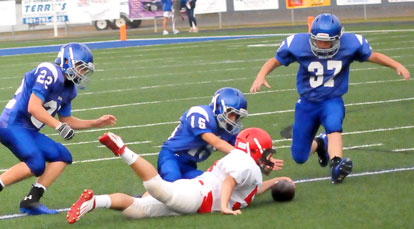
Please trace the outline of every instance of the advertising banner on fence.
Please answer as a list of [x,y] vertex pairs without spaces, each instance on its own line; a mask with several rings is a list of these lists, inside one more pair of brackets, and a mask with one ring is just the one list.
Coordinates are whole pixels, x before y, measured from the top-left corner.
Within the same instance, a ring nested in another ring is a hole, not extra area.
[[375,4],[381,4],[381,0],[337,0],[337,5],[358,5]]
[[286,7],[287,9],[304,8],[315,7],[326,6],[330,6],[331,4],[330,0],[286,0]]
[[57,22],[63,22],[68,21],[68,17],[66,11],[66,6],[67,0],[22,0],[22,16],[23,24],[44,24],[53,23],[53,16],[56,10]]
[[67,0],[67,12],[69,19],[69,23],[90,23],[97,20],[112,20],[120,18],[120,4],[119,0],[98,0],[100,1],[94,0]]
[[162,5],[161,0],[129,0],[129,17],[135,19],[139,18],[140,19],[151,19],[157,17],[161,17],[163,16]]
[[226,12],[227,10],[226,0],[198,0],[196,3],[195,14],[206,14],[211,13]]
[[11,1],[0,1],[0,26],[7,26],[16,25],[16,2],[13,0]]
[[279,9],[278,0],[233,0],[234,10],[237,11],[259,10],[275,9]]

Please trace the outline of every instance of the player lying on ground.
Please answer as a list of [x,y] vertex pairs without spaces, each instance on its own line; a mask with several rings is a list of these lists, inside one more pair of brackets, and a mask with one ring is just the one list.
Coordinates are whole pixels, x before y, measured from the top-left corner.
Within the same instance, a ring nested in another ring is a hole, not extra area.
[[80,197],[72,206],[67,215],[67,222],[72,224],[78,221],[82,216],[96,208],[108,208],[122,211],[123,215],[133,218],[155,217],[220,211],[224,214],[231,214],[236,215],[241,214],[241,208],[246,207],[250,204],[256,194],[260,194],[266,191],[278,180],[287,180],[293,184],[292,180],[287,177],[277,177],[262,182],[262,172],[267,175],[273,170],[281,169],[283,161],[279,160],[276,165],[269,160],[275,152],[272,146],[272,139],[266,131],[258,128],[249,128],[242,131],[237,137],[235,149],[217,162],[201,175],[193,179],[182,179],[172,182],[165,181],[161,178],[152,164],[126,147],[120,137],[110,132],[100,138],[100,142],[112,150],[114,154],[121,157],[143,181],[143,185],[150,195],[142,198],[135,198],[125,194],[119,193],[107,195],[94,195],[92,190],[85,190]]

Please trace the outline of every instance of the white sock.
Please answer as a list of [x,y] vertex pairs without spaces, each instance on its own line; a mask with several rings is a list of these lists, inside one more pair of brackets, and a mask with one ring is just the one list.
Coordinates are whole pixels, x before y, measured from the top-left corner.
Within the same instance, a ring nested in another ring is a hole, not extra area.
[[138,158],[140,156],[138,155],[127,147],[125,147],[125,151],[124,152],[121,156],[124,161],[129,165],[133,164]]
[[46,187],[41,184],[36,182],[36,183],[33,184],[33,187],[41,188],[45,191],[46,191]]
[[95,208],[110,208],[111,204],[111,200],[109,196],[110,195],[96,195],[95,197],[94,195],[95,201]]

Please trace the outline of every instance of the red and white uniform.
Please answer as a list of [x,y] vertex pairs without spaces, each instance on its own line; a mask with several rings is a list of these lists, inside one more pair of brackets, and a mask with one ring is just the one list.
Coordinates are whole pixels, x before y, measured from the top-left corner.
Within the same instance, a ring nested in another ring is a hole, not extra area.
[[163,216],[196,213],[204,213],[216,211],[220,211],[220,199],[222,184],[227,175],[231,176],[235,179],[236,184],[231,195],[228,207],[234,210],[248,206],[262,183],[262,174],[260,169],[252,158],[246,153],[236,149],[218,161],[200,176],[190,180],[178,180],[172,183],[163,180],[158,176],[148,181],[144,182],[144,186],[151,195],[143,198],[135,198],[133,204],[122,212],[123,214],[132,218],[137,218]]
[[245,207],[250,204],[259,187],[262,183],[262,174],[260,169],[252,158],[246,153],[240,150],[234,150],[220,160],[219,160],[204,173],[195,179],[199,179],[204,182],[208,186],[210,187],[212,194],[212,202],[211,211],[220,211],[220,199],[223,180],[229,175],[235,179],[236,183],[231,195],[228,208],[235,210]]

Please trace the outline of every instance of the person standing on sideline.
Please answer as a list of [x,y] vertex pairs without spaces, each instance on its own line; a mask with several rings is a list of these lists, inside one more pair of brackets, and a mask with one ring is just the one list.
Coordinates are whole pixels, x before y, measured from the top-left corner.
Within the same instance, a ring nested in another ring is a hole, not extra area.
[[[72,163],[72,156],[66,147],[38,131],[45,125],[57,130],[56,131],[65,141],[74,138],[75,130],[112,125],[118,120],[112,115],[104,115],[94,120],[84,120],[73,117],[71,113],[72,101],[77,96],[77,87],[84,88],[89,81],[89,77],[94,71],[93,57],[91,51],[86,45],[78,43],[70,43],[61,47],[57,57],[55,63],[42,62],[31,71],[26,73],[19,87],[12,98],[5,107],[0,117],[0,142],[10,150],[21,162],[15,165],[0,175],[0,191],[12,184],[32,176],[38,177],[30,191],[20,203],[20,212],[34,215],[43,214],[57,214],[56,210],[49,209],[39,202],[45,191],[58,177],[67,165]],[[59,120],[53,118],[58,113]]]
[[[253,93],[259,92],[262,85],[271,88],[265,78],[268,74],[281,65],[287,66],[295,62],[299,62],[299,69],[297,73],[297,88],[299,95],[299,99],[296,104],[291,151],[294,161],[301,164],[306,162],[310,154],[317,151],[320,165],[325,168],[330,160],[331,183],[341,183],[352,170],[352,159],[343,157],[342,126],[345,115],[345,107],[342,97],[348,90],[348,84],[350,65],[353,61],[363,62],[367,61],[395,69],[397,74],[402,76],[407,81],[410,77],[410,72],[400,63],[381,53],[372,51],[368,42],[363,36],[352,33],[343,33],[343,29],[338,18],[334,14],[324,13],[317,16],[312,23],[310,33],[299,33],[290,36],[281,43],[274,57],[270,58],[262,67],[249,91]],[[321,134],[318,138],[314,139],[320,125],[324,127],[326,133]]]
[[172,0],[161,0],[162,4],[163,16],[163,35],[168,35],[169,33],[167,29],[167,21],[170,20],[171,20],[172,28],[172,30],[174,34],[178,34],[179,32],[175,27],[175,19],[172,4],[173,6],[173,4]]
[[198,0],[186,0],[186,3],[185,3],[187,10],[189,24],[190,28],[189,32],[198,33],[198,31],[196,19],[194,15],[194,11],[196,6],[196,1]]

